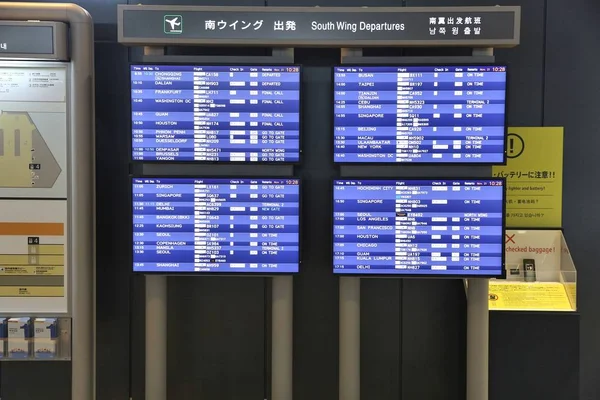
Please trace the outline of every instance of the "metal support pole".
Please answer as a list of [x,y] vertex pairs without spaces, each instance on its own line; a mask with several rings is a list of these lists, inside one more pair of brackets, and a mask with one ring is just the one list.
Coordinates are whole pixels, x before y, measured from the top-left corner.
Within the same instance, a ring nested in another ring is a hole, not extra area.
[[279,276],[272,279],[272,332],[271,367],[272,371],[271,384],[271,400],[292,400],[293,394],[293,276]]
[[[167,276],[154,276],[148,275],[145,277],[146,291],[145,342],[145,396],[146,400],[167,400]],[[164,55],[164,47],[147,47],[144,47],[144,55]]]
[[167,400],[167,298],[167,277],[163,276],[149,276],[145,276],[146,292],[145,345],[145,400]]
[[472,51],[472,56],[494,56],[494,48],[474,48]]
[[339,400],[360,400],[360,278],[350,277],[341,277],[339,287]]
[[[339,400],[360,400],[360,282],[360,278],[350,277],[340,277],[339,286],[339,390]],[[362,57],[363,53],[362,48],[341,48],[341,64],[344,64],[344,59],[351,57]]]
[[[467,400],[488,400],[489,394],[489,279],[469,279],[467,289]],[[473,56],[494,56],[494,48],[475,48],[472,53]]]
[[469,279],[468,283],[467,308],[467,400],[488,400],[489,392],[489,279]]
[[272,51],[272,56],[285,59],[292,63],[294,62],[294,48],[273,48]]
[[[293,276],[277,276],[272,278],[271,341],[271,400],[292,400],[293,396]],[[272,48],[272,56],[286,60],[292,64],[294,61],[294,48]]]
[[342,48],[341,51],[341,63],[344,64],[344,59],[347,58],[351,58],[362,57],[363,53],[363,49],[361,48]]

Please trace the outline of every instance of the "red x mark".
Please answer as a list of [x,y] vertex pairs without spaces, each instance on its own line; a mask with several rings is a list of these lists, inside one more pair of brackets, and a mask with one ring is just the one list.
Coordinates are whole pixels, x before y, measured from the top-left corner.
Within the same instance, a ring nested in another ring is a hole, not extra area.
[[507,244],[511,242],[515,244],[517,243],[513,239],[516,234],[511,235],[505,234],[506,238],[505,244]]

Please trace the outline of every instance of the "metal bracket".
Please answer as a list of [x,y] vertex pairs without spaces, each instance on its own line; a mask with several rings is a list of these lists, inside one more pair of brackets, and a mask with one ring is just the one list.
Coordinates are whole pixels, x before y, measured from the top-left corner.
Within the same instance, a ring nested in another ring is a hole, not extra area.
[[[486,53],[474,51],[472,56],[440,56],[434,57],[430,56],[424,57],[382,57],[378,56],[370,57],[364,57],[361,55],[357,55],[350,53],[345,54],[342,48],[341,64],[352,65],[364,65],[368,64],[377,65],[408,65],[431,64],[465,64],[469,63],[478,64],[486,64],[493,63],[495,60],[493,53],[490,55]],[[480,50],[487,50],[485,49],[477,49]]]
[[[167,63],[182,64],[186,63],[191,64],[195,63],[200,64],[209,64],[211,63],[222,64],[294,64],[294,48],[273,48],[271,56],[205,56],[197,56],[165,55],[164,47],[151,47],[145,46],[144,53],[141,62],[146,63]],[[153,49],[147,53],[146,49]],[[160,52],[156,49],[163,49]]]

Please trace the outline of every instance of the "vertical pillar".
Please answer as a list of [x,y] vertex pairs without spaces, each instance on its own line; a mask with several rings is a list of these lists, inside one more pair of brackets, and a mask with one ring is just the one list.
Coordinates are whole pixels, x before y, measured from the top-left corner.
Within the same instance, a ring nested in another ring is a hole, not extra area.
[[[145,396],[146,400],[167,400],[167,277],[160,275],[147,275],[145,278],[146,289],[145,342]],[[160,47],[147,47],[144,47],[144,55],[164,55],[164,48]]]
[[167,313],[167,276],[149,276],[145,276],[146,292],[145,353],[145,396],[146,400],[167,400]]
[[[276,276],[272,278],[271,331],[271,400],[292,400],[293,396],[293,276]],[[294,48],[272,48],[272,56],[290,63],[294,62]]]
[[271,368],[272,372],[271,383],[271,400],[292,400],[293,394],[293,280],[293,276],[277,276],[272,279],[272,328],[271,341],[272,345],[271,354]]
[[467,400],[488,400],[489,392],[489,279],[471,279],[468,282],[467,305]]
[[[350,277],[340,277],[339,286],[339,392],[338,396],[339,400],[360,400],[360,278]],[[362,48],[341,48],[341,64],[344,64],[345,58],[352,57],[362,57],[363,53]]]
[[350,277],[341,277],[339,287],[339,400],[360,400],[360,278]]
[[69,21],[71,66],[70,72],[69,129],[69,186],[68,193],[70,213],[70,228],[69,243],[71,256],[70,260],[72,327],[71,336],[72,366],[72,400],[96,399],[96,317],[95,296],[96,246],[95,217],[96,213],[95,194],[95,144],[94,55],[94,26],[90,14],[84,9],[74,4],[63,3],[57,4],[26,3],[30,7],[41,11],[36,17],[30,16],[30,20]]
[[[469,279],[467,289],[467,400],[488,400],[489,396],[489,279]],[[494,48],[475,48],[472,52],[472,56],[494,56]]]

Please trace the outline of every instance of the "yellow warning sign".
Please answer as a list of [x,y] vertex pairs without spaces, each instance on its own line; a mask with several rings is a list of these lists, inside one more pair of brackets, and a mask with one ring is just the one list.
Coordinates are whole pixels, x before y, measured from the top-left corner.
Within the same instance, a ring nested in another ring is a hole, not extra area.
[[542,311],[573,311],[572,307],[563,284],[552,282],[490,282],[489,289],[489,310]]
[[551,228],[560,228],[562,224],[562,187],[563,165],[563,141],[564,129],[560,127],[514,127],[508,129],[507,146],[507,154],[508,160],[506,166],[493,166],[493,177],[503,177],[507,179],[506,220],[507,227],[522,228],[538,227]]

